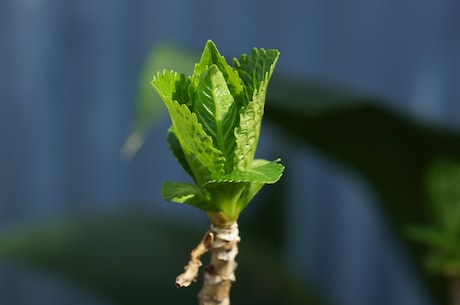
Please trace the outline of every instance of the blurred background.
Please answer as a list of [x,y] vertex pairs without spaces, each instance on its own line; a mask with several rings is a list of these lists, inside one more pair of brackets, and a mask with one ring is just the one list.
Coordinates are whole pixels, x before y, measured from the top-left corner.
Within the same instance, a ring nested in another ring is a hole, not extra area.
[[[161,64],[148,65],[150,55],[167,47],[197,59],[207,39],[212,39],[229,61],[256,47],[279,49],[281,53],[267,104],[273,99],[274,108],[268,108],[258,155],[269,160],[280,156],[287,168],[281,183],[264,190],[243,214],[241,221],[242,249],[239,257],[249,263],[240,265],[244,286],[236,284],[234,290],[252,289],[261,304],[270,304],[260,296],[280,288],[280,301],[294,285],[300,295],[307,290],[333,304],[355,305],[378,304],[429,305],[437,302],[421,276],[416,262],[385,210],[387,199],[351,161],[324,152],[338,144],[351,154],[359,149],[339,133],[342,127],[318,109],[312,117],[326,126],[335,126],[329,145],[321,146],[330,133],[300,137],[286,126],[289,116],[282,117],[280,109],[309,111],[298,103],[288,108],[289,83],[297,87],[295,102],[302,102],[306,88],[321,88],[321,94],[326,96],[338,88],[361,98],[367,107],[417,126],[434,126],[452,134],[460,133],[460,38],[460,1],[335,0],[285,1],[135,0],[64,1],[50,0],[2,0],[0,5],[0,230],[6,255],[0,262],[0,304],[16,305],[43,304],[111,304],[141,304],[141,290],[146,296],[145,304],[158,304],[178,295],[191,303],[200,285],[186,293],[173,287],[174,278],[188,259],[188,252],[200,239],[208,225],[206,216],[194,208],[167,203],[160,196],[161,183],[168,180],[179,181],[187,179],[168,149],[165,137],[170,121],[161,106],[145,133],[144,144],[132,159],[121,158],[120,151],[133,128],[144,74],[153,76]],[[270,267],[276,274],[267,287],[244,273],[245,266],[254,265],[248,257],[257,257],[258,250],[274,259],[278,267]],[[416,159],[425,153],[415,145],[400,160]],[[392,152],[393,138],[376,137],[374,142]],[[357,118],[347,121],[363,133],[369,128]],[[296,283],[287,288],[281,285],[277,271]],[[394,175],[405,177],[403,165]],[[392,118],[388,125],[400,133]],[[408,134],[403,140],[412,143],[414,138]],[[382,160],[380,167],[395,168]],[[333,98],[340,107],[340,94]],[[420,204],[415,196],[412,206]],[[343,103],[351,102],[349,94]]]

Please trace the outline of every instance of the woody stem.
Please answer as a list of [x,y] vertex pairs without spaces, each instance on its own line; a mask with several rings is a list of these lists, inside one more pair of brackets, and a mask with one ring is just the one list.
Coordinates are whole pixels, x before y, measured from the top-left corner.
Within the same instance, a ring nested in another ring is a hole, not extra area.
[[235,258],[238,253],[238,249],[237,244],[240,240],[238,226],[236,222],[231,225],[223,227],[212,225],[210,231],[214,236],[214,240],[211,249],[212,254],[210,264],[204,268],[204,284],[198,296],[200,305],[230,305],[230,300],[229,295],[232,282],[236,280],[234,270],[235,272],[236,265]]

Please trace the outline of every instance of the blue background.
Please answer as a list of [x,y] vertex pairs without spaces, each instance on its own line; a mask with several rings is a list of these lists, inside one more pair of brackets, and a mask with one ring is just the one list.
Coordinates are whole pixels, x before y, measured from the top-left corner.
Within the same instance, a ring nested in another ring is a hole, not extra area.
[[[387,106],[409,116],[460,130],[459,116],[460,112],[460,2],[443,0],[345,0],[276,1],[170,0],[166,1],[88,0],[2,0],[0,7],[0,228],[28,221],[45,221],[69,214],[137,207],[147,208],[151,213],[191,227],[206,224],[206,219],[199,211],[164,203],[158,191],[164,180],[178,180],[184,175],[167,149],[165,134],[169,122],[166,117],[156,124],[137,156],[129,162],[120,159],[119,153],[131,126],[140,73],[150,49],[166,42],[199,53],[207,39],[212,39],[228,59],[250,51],[253,47],[278,48],[282,53],[275,73],[347,88],[377,96]],[[263,132],[260,154],[288,157],[295,162],[295,168],[288,168],[296,177],[288,182],[292,197],[287,204],[289,223],[285,259],[300,276],[314,280],[320,289],[347,305],[362,304],[431,304],[406,255],[393,237],[380,213],[376,195],[361,177],[348,168],[324,157],[310,147],[291,146],[288,152],[283,152],[283,136],[267,125]],[[0,304],[108,304],[62,280],[5,262],[0,265]]]

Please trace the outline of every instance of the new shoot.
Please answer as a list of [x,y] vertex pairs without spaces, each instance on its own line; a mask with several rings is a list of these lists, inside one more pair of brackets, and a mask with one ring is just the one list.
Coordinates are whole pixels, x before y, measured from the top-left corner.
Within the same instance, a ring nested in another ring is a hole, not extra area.
[[235,281],[235,258],[238,252],[237,244],[240,240],[237,222],[239,215],[264,185],[278,182],[285,167],[279,163],[279,159],[272,161],[254,158],[258,142],[264,108],[267,87],[279,55],[278,50],[253,49],[249,56],[243,55],[230,66],[219,52],[212,41],[207,41],[200,60],[195,66],[192,76],[187,77],[183,74],[166,70],[157,74],[151,83],[168,109],[172,124],[168,131],[167,139],[171,150],[184,169],[191,177],[194,183],[174,182],[164,183],[161,190],[164,198],[169,201],[191,205],[206,212],[211,222],[211,227],[196,248],[192,250],[190,260],[182,274],[177,277],[176,282],[177,287],[185,287],[196,281],[201,263],[200,258],[206,251],[211,251],[211,263],[204,268],[204,284],[198,297],[200,305],[219,305],[230,304],[229,295],[231,283]]

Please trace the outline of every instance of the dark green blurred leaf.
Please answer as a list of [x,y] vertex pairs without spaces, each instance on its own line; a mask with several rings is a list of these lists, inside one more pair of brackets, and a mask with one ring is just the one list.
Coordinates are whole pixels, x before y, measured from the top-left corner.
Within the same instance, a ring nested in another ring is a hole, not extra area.
[[[195,304],[197,294],[201,286],[200,280],[191,287],[182,289],[175,288],[175,279],[189,259],[190,250],[200,241],[202,233],[163,224],[149,217],[134,214],[123,216],[88,217],[47,225],[26,227],[0,234],[0,256],[38,268],[66,275],[117,304],[125,305],[169,304]],[[322,304],[314,297],[308,285],[293,278],[283,269],[280,257],[275,250],[248,237],[242,227],[242,239],[238,261],[237,280],[232,290],[233,304]]]
[[456,235],[451,235],[444,231],[437,228],[428,226],[424,227],[420,226],[409,226],[407,231],[407,235],[411,238],[417,241],[421,242],[438,249],[443,252],[454,253],[460,253],[460,244]]
[[450,160],[439,160],[430,167],[426,175],[427,194],[429,199],[430,220],[429,224],[420,225],[410,227],[407,234],[414,240],[429,246],[429,250],[425,257],[426,266],[428,270],[438,273],[447,277],[456,277],[460,276],[460,163]]
[[[324,88],[305,85],[296,80],[274,80],[268,97],[266,119],[275,123],[292,139],[303,142],[350,166],[360,173],[368,180],[371,187],[375,189],[380,197],[383,209],[403,241],[403,232],[408,224],[425,223],[429,218],[429,210],[423,187],[423,177],[429,165],[437,159],[447,157],[460,160],[460,135],[456,132],[423,123],[381,107],[379,102],[359,95],[336,91],[329,91]],[[409,247],[422,273],[420,247],[411,243]],[[431,280],[431,284],[435,289],[438,296],[443,293],[442,282]]]
[[193,72],[194,63],[198,60],[198,56],[192,53],[179,48],[165,45],[161,45],[154,48],[149,54],[145,64],[144,69],[140,77],[137,98],[134,115],[134,121],[131,129],[131,133],[121,151],[121,155],[126,158],[131,158],[143,144],[144,137],[153,123],[167,111],[160,98],[154,91],[150,84],[155,74],[159,71],[165,70],[163,69],[180,71],[188,75]]
[[[331,94],[325,90],[322,97],[320,89],[303,88],[300,83],[290,82],[283,86],[275,80],[267,106],[267,119],[276,123],[289,137],[316,147],[325,153],[351,166],[364,175],[378,192],[387,211],[394,223],[401,231],[408,222],[419,222],[427,219],[427,203],[424,194],[422,179],[430,163],[442,157],[460,158],[460,135],[455,132],[420,123],[384,108],[375,101],[347,94],[341,96],[337,93]],[[314,99],[321,100],[324,105],[317,107]],[[284,100],[279,91],[286,92]],[[289,92],[295,92],[296,96],[291,98]]]
[[460,237],[460,162],[451,160],[440,160],[431,166],[427,174],[427,191],[430,203],[430,210],[432,213],[433,222],[447,232],[454,236]]
[[420,242],[429,246],[429,250],[423,255],[426,270],[430,272],[439,274],[445,278],[457,278],[460,274],[460,245],[458,241],[458,235],[452,235],[448,232],[432,227],[410,226],[407,231],[407,236],[416,241]]

